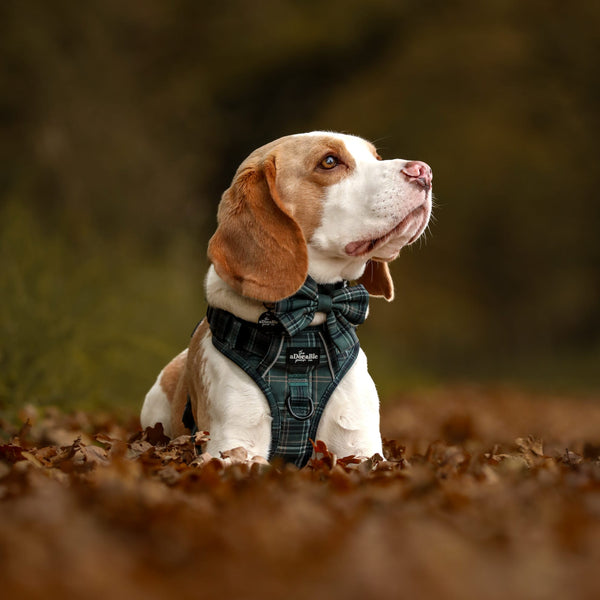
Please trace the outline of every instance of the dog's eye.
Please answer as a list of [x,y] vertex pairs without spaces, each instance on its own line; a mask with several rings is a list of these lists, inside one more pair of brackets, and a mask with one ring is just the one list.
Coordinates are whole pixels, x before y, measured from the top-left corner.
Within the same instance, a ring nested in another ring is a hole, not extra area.
[[332,169],[338,165],[339,161],[336,156],[332,155],[328,155],[321,161],[319,166],[324,169],[328,170]]

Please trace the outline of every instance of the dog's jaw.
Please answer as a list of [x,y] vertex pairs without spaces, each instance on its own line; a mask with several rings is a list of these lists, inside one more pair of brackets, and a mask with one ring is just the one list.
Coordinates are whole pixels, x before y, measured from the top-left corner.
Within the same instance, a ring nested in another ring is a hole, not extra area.
[[432,203],[425,201],[420,205],[416,207],[400,220],[398,224],[382,235],[352,242],[346,245],[345,250],[349,256],[368,256],[387,262],[395,259],[402,247],[409,245],[418,239],[425,229],[429,220]]
[[344,280],[352,281],[358,279],[364,272],[367,261],[363,256],[355,257],[346,254],[334,255],[309,243],[308,247],[309,269],[309,274],[316,282],[321,284],[334,283]]

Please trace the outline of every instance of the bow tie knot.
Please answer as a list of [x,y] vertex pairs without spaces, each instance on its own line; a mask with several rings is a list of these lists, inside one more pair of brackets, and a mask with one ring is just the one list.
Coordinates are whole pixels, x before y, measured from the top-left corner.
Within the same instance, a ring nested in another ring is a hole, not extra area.
[[318,295],[316,312],[328,313],[332,310],[333,304],[333,300],[331,296],[323,294]]
[[271,312],[278,320],[288,334],[292,336],[310,325],[316,313],[320,312],[326,314],[326,328],[333,343],[342,351],[357,342],[353,330],[366,319],[369,299],[368,293],[363,285],[345,286],[318,285],[312,278],[308,277],[304,284],[294,295],[277,302]]

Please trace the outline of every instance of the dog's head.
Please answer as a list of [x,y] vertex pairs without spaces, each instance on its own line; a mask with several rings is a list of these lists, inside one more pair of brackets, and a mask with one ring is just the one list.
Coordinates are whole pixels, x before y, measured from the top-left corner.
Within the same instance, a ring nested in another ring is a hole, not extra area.
[[382,161],[372,144],[358,137],[334,133],[314,132],[283,137],[254,151],[239,167],[230,186],[223,195],[218,212],[218,228],[209,243],[208,253],[218,275],[239,294],[265,302],[274,302],[294,294],[301,286],[309,273],[318,283],[330,283],[346,279],[358,279],[371,294],[393,299],[393,284],[387,263],[396,258],[401,248],[415,241],[425,231],[431,212],[431,169],[426,163],[398,159]]

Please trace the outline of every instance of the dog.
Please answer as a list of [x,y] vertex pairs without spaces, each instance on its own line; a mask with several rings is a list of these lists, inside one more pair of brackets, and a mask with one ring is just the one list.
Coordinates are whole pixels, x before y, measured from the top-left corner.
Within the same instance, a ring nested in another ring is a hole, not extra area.
[[[359,303],[372,296],[393,300],[394,288],[388,264],[396,258],[403,247],[416,241],[428,226],[432,208],[432,170],[424,161],[383,160],[370,142],[355,136],[324,131],[285,136],[255,150],[240,165],[218,208],[218,226],[208,245],[209,269],[204,283],[209,312],[193,333],[188,347],[163,369],[142,403],[141,423],[144,428],[161,422],[166,436],[175,437],[196,429],[210,432],[205,451],[213,455],[242,446],[248,454],[270,460],[278,456],[302,466],[311,452],[310,440],[322,440],[336,456],[370,457],[382,453],[378,393],[367,368],[367,358],[353,338],[355,326],[366,318],[366,309],[351,322],[332,309],[330,294],[357,294]],[[298,346],[281,325],[288,315],[276,311],[308,284],[314,309],[302,318],[312,336]],[[273,357],[271,367],[258,355],[254,375],[243,369],[254,351],[244,346],[250,338]],[[284,343],[289,343],[285,365],[306,365],[281,379],[271,375],[271,368],[279,359]],[[317,363],[322,365],[328,391],[324,405],[318,405],[313,380]],[[335,345],[329,325],[340,328],[340,322],[350,339],[340,351]],[[300,457],[286,457],[286,444],[295,435],[302,436]],[[278,381],[285,399],[274,402],[273,381]],[[274,449],[274,439],[287,427],[286,438]],[[336,375],[331,364],[342,363],[342,375]],[[226,354],[238,345],[237,358]],[[234,330],[236,342],[227,338]]]

